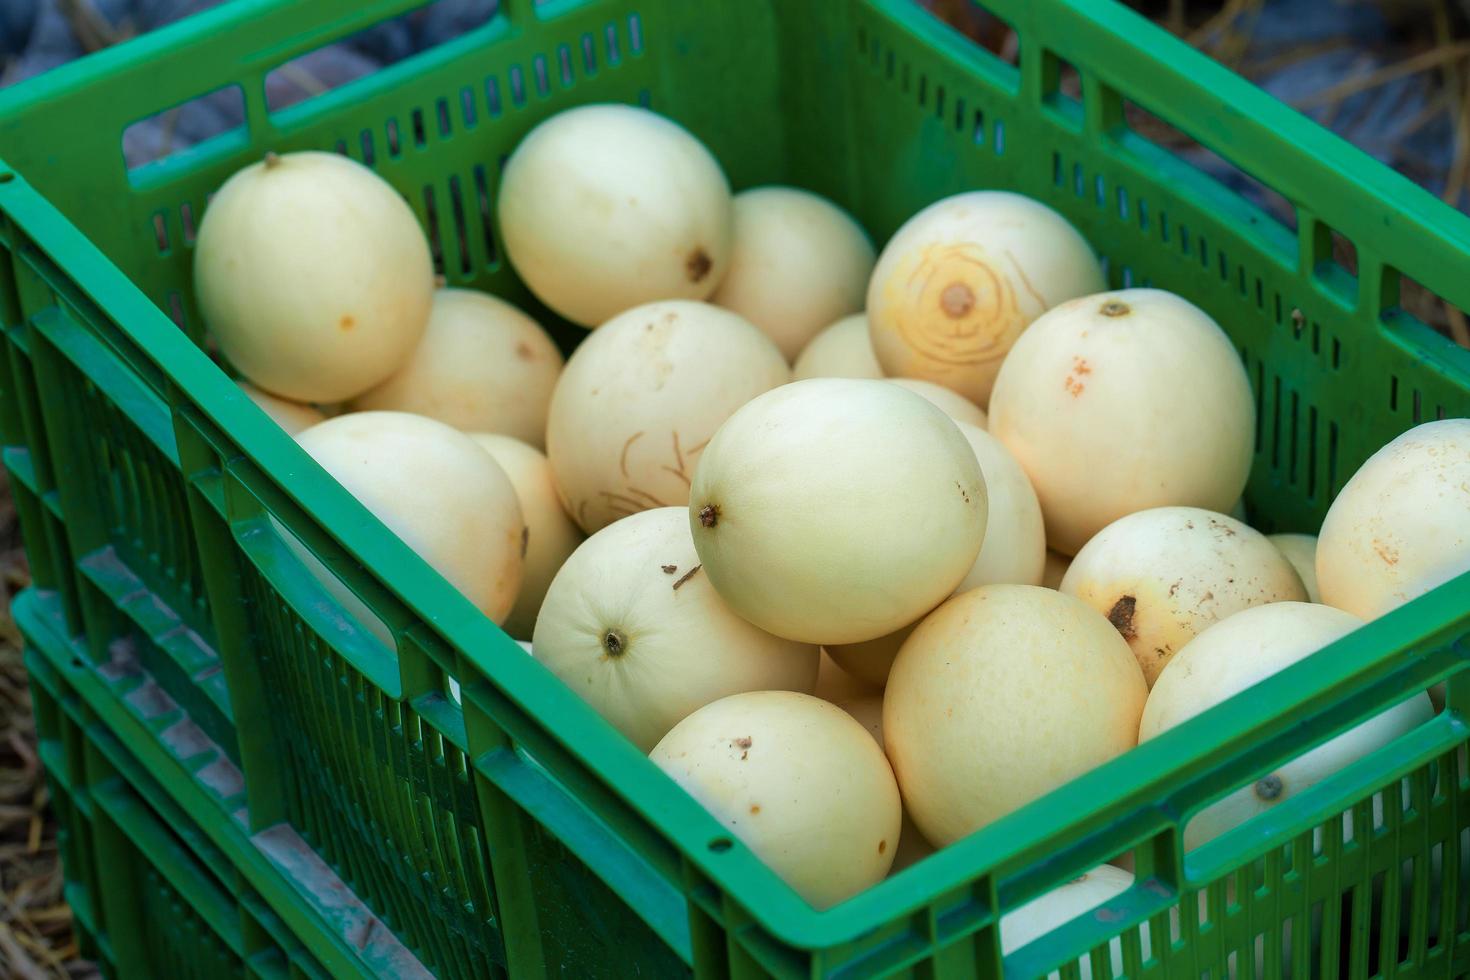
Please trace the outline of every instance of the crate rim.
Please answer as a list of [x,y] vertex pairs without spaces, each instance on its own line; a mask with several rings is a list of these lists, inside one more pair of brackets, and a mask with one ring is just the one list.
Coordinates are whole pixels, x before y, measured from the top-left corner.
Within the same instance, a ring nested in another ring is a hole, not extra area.
[[[1025,0],[975,0],[1021,30],[1023,43],[1039,55],[1041,47],[1062,57],[1087,45],[1108,44],[1117,57],[1099,59],[1105,65],[1134,62],[1136,70],[1157,74],[1148,100],[1132,100],[1152,111],[1182,97],[1204,95],[1228,110],[1226,117],[1193,120],[1183,129],[1205,146],[1253,175],[1266,170],[1263,154],[1291,146],[1292,165],[1303,172],[1295,183],[1312,187],[1312,195],[1335,196],[1335,186],[1346,184],[1381,204],[1370,214],[1300,210],[1299,232],[1309,236],[1313,222],[1325,220],[1335,231],[1372,230],[1372,244],[1353,235],[1361,257],[1399,250],[1399,244],[1424,235],[1470,262],[1470,215],[1464,214],[1365,152],[1116,0],[1051,0],[1066,9],[1066,17],[1052,17],[1049,31],[1034,22]],[[300,0],[232,0],[81,58],[0,91],[0,119],[96,81],[112,73],[144,64],[157,52],[296,5]],[[330,0],[321,6],[339,11],[335,20],[316,17],[290,45],[257,53],[259,59],[282,61],[382,20],[430,5],[436,0],[363,0],[354,4]],[[957,31],[917,7],[914,0],[865,0],[908,30],[940,43],[957,58],[975,57],[975,45]],[[540,6],[532,0],[500,0],[500,8],[488,21],[467,33],[474,36],[505,20],[513,33],[527,20],[548,21],[598,0],[561,0]],[[1212,129],[1238,119],[1266,136],[1264,144],[1222,149],[1220,141],[1236,134]],[[1470,282],[1432,275],[1419,281],[1442,296],[1460,294],[1470,301]],[[1039,85],[1040,59],[1032,56],[1023,67],[1022,87]],[[1094,112],[1084,122],[1093,129],[1107,128]],[[1051,35],[1046,46],[1033,39],[1036,34]],[[1274,187],[1294,202],[1302,196]],[[1470,352],[1466,352],[1462,367],[1470,372]]]
[[[724,887],[765,931],[798,947],[816,948],[846,941],[1036,852],[1073,822],[1096,788],[1105,788],[1114,806],[1126,799],[1157,800],[1148,788],[1180,777],[1226,746],[1244,745],[1263,732],[1287,728],[1279,707],[1327,706],[1344,688],[1362,689],[1388,675],[1404,647],[1457,639],[1457,621],[1470,603],[1470,572],[1451,581],[1170,733],[1098,768],[929,858],[930,885],[920,890],[913,875],[900,874],[830,909],[816,911],[742,845],[715,855],[704,844],[728,831],[668,778],[644,779],[658,769],[538,662],[508,654],[514,642],[441,581],[420,576],[429,567],[326,473],[236,390],[202,351],[180,340],[178,328],[101,251],[17,172],[0,160],[0,206],[48,256],[68,253],[67,268],[122,332],[206,417],[228,431],[263,472],[318,476],[308,487],[271,482],[387,586],[482,675],[464,688],[466,701],[477,697],[476,684],[486,684],[530,716],[564,719],[574,724],[537,726],[595,778],[652,824],[707,876]],[[1156,46],[1147,58],[1189,88],[1224,88],[1238,95],[1235,111],[1276,127],[1327,175],[1382,198],[1386,211],[1413,219],[1407,234],[1425,235],[1470,260],[1470,219],[1135,13],[1105,0],[1059,0],[1083,24],[1136,55],[1146,41]],[[241,19],[292,6],[292,0],[236,0],[0,92],[0,117],[148,58],[161,45],[177,44]],[[1208,729],[1215,734],[1208,748],[1173,757],[1166,768],[1145,774],[1136,760],[1161,755],[1185,734]],[[355,9],[353,24],[364,26],[424,4],[419,0],[382,0]],[[1058,862],[1026,892],[1037,893],[1075,874],[1070,863]],[[1455,671],[1446,663],[1419,661],[1419,672],[1432,681]],[[889,12],[912,8],[908,0],[866,0]],[[1014,14],[1025,6],[1021,0],[993,0],[988,6]],[[1353,169],[1327,167],[1322,160],[1353,153]],[[924,29],[959,36],[926,15]],[[523,2],[506,6],[512,22],[530,6]],[[1388,640],[1412,622],[1417,628],[1401,643]],[[1043,800],[1068,818],[1044,819]],[[745,902],[757,887],[763,890],[762,903]]]

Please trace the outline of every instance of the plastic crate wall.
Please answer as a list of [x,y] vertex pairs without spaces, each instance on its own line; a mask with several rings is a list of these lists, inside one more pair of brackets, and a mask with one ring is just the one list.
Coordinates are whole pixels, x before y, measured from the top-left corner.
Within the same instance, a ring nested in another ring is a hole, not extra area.
[[[1465,357],[1391,308],[1394,262],[1436,290],[1454,292],[1456,268],[1444,223],[1408,198],[1388,232],[1376,226],[1396,184],[1316,172],[1301,162],[1312,141],[1279,152],[1293,164],[1267,175],[1297,206],[1300,231],[1293,236],[1123,125],[1124,92],[1237,147],[1257,169],[1277,151],[1270,105],[1255,128],[1199,113],[1189,73],[1143,57],[1122,39],[1149,29],[1102,3],[994,4],[1021,31],[1020,69],[989,59],[900,0],[827,0],[813,4],[515,3],[482,30],[370,78],[275,114],[264,105],[263,77],[283,61],[410,5],[324,1],[310,5],[239,4],[104,59],[115,101],[91,107],[106,123],[53,134],[55,156],[102,159],[126,123],[224,83],[242,88],[245,130],[130,174],[115,166],[94,170],[97,207],[72,216],[141,291],[123,287],[106,259],[64,232],[65,271],[17,236],[12,252],[49,285],[22,323],[36,357],[46,435],[57,461],[89,468],[65,513],[106,513],[114,457],[148,477],[125,495],[161,508],[66,532],[76,554],[113,556],[184,627],[221,655],[253,831],[294,827],[433,968],[450,976],[498,967],[635,969],[661,951],[704,972],[807,974],[831,969],[962,967],[993,973],[999,911],[1128,845],[1138,847],[1142,884],[1116,909],[1132,926],[1080,923],[1014,961],[1032,966],[1099,943],[1161,914],[1150,881],[1192,896],[1416,771],[1429,796],[1369,858],[1350,848],[1271,869],[1270,902],[1194,924],[1146,962],[1150,976],[1218,968],[1225,947],[1239,953],[1257,922],[1372,892],[1373,863],[1450,847],[1461,798],[1428,774],[1465,736],[1455,715],[1291,806],[1226,847],[1180,861],[1176,827],[1217,788],[1259,773],[1461,665],[1452,595],[1369,631],[1274,686],[1234,723],[1252,727],[1252,740],[1189,729],[1064,790],[1040,810],[945,853],[833,913],[815,916],[568,696],[321,477],[200,356],[161,333],[161,307],[197,337],[187,286],[188,224],[213,186],[263,149],[338,148],[372,163],[417,209],[448,277],[526,299],[501,257],[491,217],[500,154],[551,111],[594,98],[646,103],[677,118],[713,147],[738,186],[783,179],[827,193],[854,211],[880,239],[925,202],[974,185],[1019,189],[1059,207],[1105,254],[1115,283],[1151,281],[1197,299],[1236,337],[1256,387],[1262,423],[1249,503],[1264,526],[1311,527],[1351,466],[1429,405],[1465,411]],[[356,625],[283,548],[277,526],[287,528],[391,626],[393,651]],[[1324,228],[1352,236],[1364,276],[1352,289],[1321,260]],[[219,700],[193,693],[210,668],[159,673],[159,686],[206,722]],[[74,204],[66,171],[20,167],[39,189]],[[1055,85],[1063,57],[1079,67],[1085,98],[1069,104]],[[1414,947],[1409,968],[1427,970],[1460,953],[1427,941]],[[1267,714],[1288,707],[1309,726],[1292,732]],[[105,302],[89,302],[69,281],[105,284]],[[88,626],[89,643],[108,651],[118,631]],[[444,693],[448,674],[465,683],[463,712]],[[82,414],[89,383],[101,385],[103,408]],[[1421,225],[1436,250],[1405,251]],[[207,618],[192,630],[201,580]],[[26,120],[4,116],[0,132],[18,132]],[[1154,805],[1165,783],[1175,809]],[[1086,794],[1112,807],[1105,821]],[[1412,654],[1389,666],[1384,651]]]

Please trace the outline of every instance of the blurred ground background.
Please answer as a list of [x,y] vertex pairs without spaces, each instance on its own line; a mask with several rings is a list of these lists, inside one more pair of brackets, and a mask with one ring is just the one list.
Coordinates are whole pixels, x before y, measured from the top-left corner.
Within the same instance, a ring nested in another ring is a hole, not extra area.
[[[1460,209],[1470,204],[1470,0],[1129,0],[1132,6]],[[18,634],[9,615],[9,599],[30,580],[10,499],[0,472],[0,977],[26,979],[93,976],[96,970],[77,960],[44,781],[38,766]],[[217,0],[0,0],[0,86],[10,85],[221,2]],[[271,76],[267,100],[276,108],[340,84],[444,40],[492,15],[496,0],[440,0],[337,46],[314,53]],[[129,130],[124,147],[133,162],[145,161],[239,123],[237,103],[204,99]],[[1015,55],[1015,34],[967,0],[920,0],[941,17],[1002,57]],[[1404,306],[1469,348],[1470,332],[1463,315],[1427,293],[1405,295]],[[1179,133],[1160,126],[1152,135],[1229,182],[1237,177]],[[1276,201],[1259,202],[1290,220]]]

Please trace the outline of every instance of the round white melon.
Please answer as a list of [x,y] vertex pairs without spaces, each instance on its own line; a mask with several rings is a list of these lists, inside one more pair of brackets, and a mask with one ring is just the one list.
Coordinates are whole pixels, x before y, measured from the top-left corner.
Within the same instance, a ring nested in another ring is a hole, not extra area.
[[1255,403],[1237,350],[1217,324],[1189,302],[1160,290],[1132,289],[1086,297],[1055,307],[1023,333],[1001,370],[989,408],[990,429],[1020,461],[1037,492],[1046,521],[1049,547],[1072,555],[1103,527],[1131,512],[1178,504],[1223,512],[1236,503],[1245,484],[1253,452]]
[[795,358],[822,329],[842,317],[861,311],[876,252],[864,231],[849,214],[821,196],[791,187],[769,186],[737,193],[733,202],[734,234],[730,267],[710,301],[740,314],[770,337],[788,360]]
[[542,601],[556,573],[585,538],[561,505],[549,464],[544,455],[534,448],[509,436],[473,432],[470,437],[491,455],[505,472],[514,487],[526,525],[527,539],[522,585],[514,606],[502,625],[507,633],[521,641],[531,637]]
[[868,288],[867,307],[873,349],[886,374],[934,381],[958,392],[978,405],[986,406],[1002,360],[1027,326],[1045,311],[1069,299],[1101,291],[1106,287],[1101,267],[1089,244],[1062,216],[1038,201],[1005,191],[975,191],[955,195],[932,204],[908,220],[883,249]]
[[809,342],[796,359],[793,370],[794,381],[822,377],[869,379],[882,379],[883,373],[872,350],[866,315],[859,313],[842,319],[822,330]]
[[547,415],[551,395],[564,362],[552,339],[535,321],[509,303],[485,293],[464,289],[441,289],[436,291],[426,333],[408,360],[385,381],[354,400],[354,409],[403,411],[434,418],[465,431],[501,433],[538,448],[544,446]]
[[591,328],[632,307],[660,300],[705,299],[716,289],[729,266],[732,242],[732,203],[728,183],[717,161],[699,141],[679,125],[645,108],[601,103],[565,110],[539,124],[522,141],[506,163],[498,197],[498,218],[508,257],[517,274],[543,303],[571,321]]
[[1311,602],[1321,602],[1316,573],[1316,561],[1317,540],[1316,536],[1298,533],[1279,533],[1267,536],[1269,541],[1287,558],[1300,578]]
[[294,436],[325,420],[325,414],[315,407],[280,398],[265,392],[245,381],[241,380],[236,383],[246,396],[259,407],[289,435]]
[[402,412],[362,412],[335,417],[306,430],[297,438],[301,446],[371,512],[496,623],[504,622],[521,587],[527,530],[514,487],[502,468],[473,439],[442,423]]
[[956,392],[936,383],[910,378],[890,378],[888,382],[895,384],[923,397],[939,408],[957,422],[974,426],[983,430],[988,422],[984,410]]
[[1366,619],[1375,619],[1470,569],[1470,433],[1470,419],[1447,419],[1425,423],[1405,432],[1378,451],[1354,474],[1331,505],[1317,540],[1316,567],[1322,601]]
[[988,584],[1042,584],[1047,552],[1043,517],[1036,494],[1020,464],[998,439],[976,426],[960,423],[959,428],[976,454],[986,483],[988,502],[988,516],[984,543],[970,570],[957,588],[957,592]]
[[882,880],[894,860],[901,828],[901,803],[893,775],[882,750],[865,728],[842,709],[807,694],[768,691],[734,695],[710,704],[683,720],[654,748],[650,758],[817,909],[831,906]]
[[1061,583],[1061,591],[1079,598],[1108,618],[1132,649],[1150,686],[1172,657],[1207,626],[1252,606],[1284,601],[1306,601],[1306,591],[1290,562],[1260,533],[1227,515],[1189,507],[1164,507],[1134,513],[1107,526],[1077,553]]
[[700,302],[670,301],[641,306],[615,317],[588,337],[572,355],[553,393],[547,430],[547,453],[568,510],[586,532],[591,533],[620,518],[646,509],[686,504],[695,467],[712,436],[732,413],[753,398],[789,381],[790,369],[772,342],[737,314]]
[[987,511],[985,485],[976,456],[954,422],[922,398],[881,380],[814,379],[785,385],[748,403],[723,424],[699,460],[689,498],[690,519],[698,552],[715,587],[739,614],[775,634],[826,645],[871,640],[911,623],[953,591],[971,567],[983,541]]
[[[1303,602],[1282,602],[1244,610],[1210,627],[1180,650],[1159,677],[1147,701],[1140,725],[1140,740],[1149,740],[1294,664],[1363,624],[1360,618],[1331,607]],[[1421,692],[1201,810],[1185,828],[1185,848],[1197,847],[1254,816],[1276,806],[1431,718],[1434,712],[1427,695]]]
[[232,176],[211,199],[200,224],[194,255],[194,282],[202,317],[225,355],[255,386],[292,401],[330,403],[348,399],[383,381],[408,357],[426,330],[435,275],[428,246],[415,216],[397,192],[369,169],[341,155],[319,151],[268,156]]
[[702,706],[736,692],[777,689],[811,692],[817,679],[817,647],[772,636],[735,615],[715,591],[696,558],[684,508],[658,508],[623,519],[594,534],[573,553],[553,579],[535,624],[532,654],[645,752],[681,720]]
[[884,696],[883,728],[887,751],[912,818],[929,841],[944,847],[1135,746],[1147,689],[1135,658],[1108,621],[1073,597],[1033,585],[988,585],[957,595],[927,617],[905,643],[892,666]]

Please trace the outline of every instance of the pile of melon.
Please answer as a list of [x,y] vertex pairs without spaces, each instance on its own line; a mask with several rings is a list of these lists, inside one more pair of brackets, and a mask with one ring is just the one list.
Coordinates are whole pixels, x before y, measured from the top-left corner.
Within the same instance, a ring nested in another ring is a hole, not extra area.
[[[561,113],[533,128],[506,163],[497,198],[498,230],[517,278],[545,310],[588,331],[566,358],[533,316],[501,296],[437,285],[425,236],[399,193],[369,170],[336,154],[271,155],[226,182],[205,213],[194,257],[198,304],[242,389],[391,530],[663,770],[814,906],[833,905],[1319,650],[1349,632],[1470,568],[1470,420],[1424,423],[1381,448],[1342,489],[1318,534],[1264,535],[1247,524],[1241,501],[1255,449],[1254,397],[1236,350],[1220,325],[1186,298],[1155,289],[1109,290],[1098,257],[1077,229],[1043,203],[999,190],[974,190],[937,201],[913,216],[880,250],[840,206],[796,187],[759,187],[733,194],[717,160],[691,133],[645,109],[599,104]],[[1189,822],[1186,847],[1206,842],[1420,724],[1435,711],[1427,691],[1212,804]],[[300,548],[296,549],[363,626],[392,643],[392,634]],[[1127,872],[1105,867],[1084,892],[1127,887]],[[1008,925],[1007,942],[1040,931],[1034,909]]]

